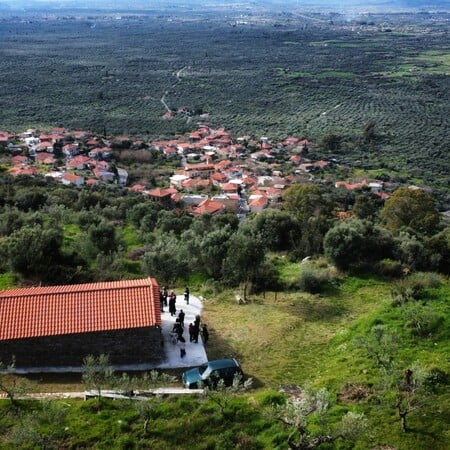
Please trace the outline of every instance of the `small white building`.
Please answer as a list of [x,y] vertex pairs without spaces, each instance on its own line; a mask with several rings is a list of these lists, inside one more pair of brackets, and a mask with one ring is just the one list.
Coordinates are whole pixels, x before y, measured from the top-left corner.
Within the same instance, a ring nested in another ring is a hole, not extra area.
[[177,187],[181,187],[183,182],[190,178],[189,177],[185,175],[180,174],[176,174],[170,177],[170,185],[173,186]]

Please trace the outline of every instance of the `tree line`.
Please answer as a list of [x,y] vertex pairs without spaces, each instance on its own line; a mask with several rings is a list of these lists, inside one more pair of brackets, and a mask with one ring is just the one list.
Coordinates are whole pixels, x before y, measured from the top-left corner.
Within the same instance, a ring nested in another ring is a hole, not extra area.
[[[293,185],[285,191],[281,202],[240,222],[234,213],[212,216],[207,214],[195,219],[180,203],[169,209],[141,195],[113,185],[95,186],[78,189],[63,186],[45,178],[10,178],[4,175],[0,181],[0,271],[16,273],[23,280],[56,284],[119,279],[152,275],[165,285],[187,280],[194,275],[225,287],[241,285],[246,296],[249,288],[257,290],[282,289],[273,256],[280,253],[293,261],[324,255],[339,269],[345,271],[370,271],[389,276],[397,276],[413,270],[428,270],[449,273],[450,231],[441,221],[432,196],[420,189],[398,188],[385,203],[368,191],[353,192],[313,185]],[[337,212],[347,211],[345,220],[339,219]]]

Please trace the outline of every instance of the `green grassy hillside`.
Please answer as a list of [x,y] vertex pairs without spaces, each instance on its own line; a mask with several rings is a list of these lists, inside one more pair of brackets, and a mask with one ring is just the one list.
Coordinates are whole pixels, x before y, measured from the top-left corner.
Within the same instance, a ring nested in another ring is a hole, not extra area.
[[[13,410],[5,400],[1,406],[2,413],[0,425],[4,432],[0,448],[13,448],[19,442],[33,449],[33,439],[47,442],[50,448],[259,448],[287,448],[288,430],[270,413],[269,402],[279,400],[277,392],[281,388],[296,386],[313,389],[325,388],[330,392],[332,405],[327,418],[332,430],[347,411],[364,413],[370,426],[356,443],[325,445],[317,448],[348,448],[447,449],[450,400],[448,385],[450,342],[449,306],[450,284],[445,278],[423,289],[419,300],[394,306],[391,293],[394,283],[369,277],[338,277],[323,294],[314,295],[296,290],[252,296],[248,304],[238,305],[232,290],[214,294],[202,285],[192,291],[206,296],[203,320],[210,328],[210,338],[207,351],[210,359],[231,356],[239,358],[247,375],[254,379],[253,389],[244,395],[228,398],[222,411],[211,397],[186,399],[168,398],[149,402],[150,412],[144,413],[131,401],[54,401],[50,404],[20,402],[20,407]],[[388,369],[384,370],[369,351],[374,348],[373,329],[379,326],[396,339],[383,341],[382,356],[390,355],[392,360]],[[407,367],[422,376],[427,388],[407,395],[397,388]],[[399,395],[418,408],[407,415],[408,432],[402,432],[396,405]],[[418,333],[409,313],[414,307],[425,328],[429,311],[435,315],[428,334]],[[286,277],[294,281],[302,269],[302,265],[289,263],[282,269]],[[44,421],[59,414],[57,424],[51,427]],[[313,421],[310,425],[312,432],[321,429],[321,425]],[[21,434],[17,428],[18,416],[24,424]],[[149,420],[147,432],[143,431],[146,416]],[[417,275],[428,279],[431,275]]]

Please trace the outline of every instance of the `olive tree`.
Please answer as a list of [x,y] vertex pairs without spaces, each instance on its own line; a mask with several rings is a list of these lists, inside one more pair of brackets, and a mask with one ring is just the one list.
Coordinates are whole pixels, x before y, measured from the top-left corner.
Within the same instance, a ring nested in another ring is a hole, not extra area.
[[0,392],[4,392],[11,403],[13,405],[17,406],[17,397],[25,394],[31,390],[33,383],[25,378],[23,377],[17,376],[14,374],[15,368],[15,364],[14,359],[8,366],[1,361],[0,362]]
[[265,259],[265,251],[262,239],[259,235],[254,235],[245,231],[245,229],[241,229],[231,236],[226,257],[223,263],[223,274],[225,279],[232,284],[242,284],[243,291],[242,296],[246,300],[251,282],[257,275],[259,270]]
[[44,276],[50,272],[48,271],[61,261],[61,249],[63,237],[61,228],[37,224],[33,226],[25,226],[12,233],[10,236],[3,241],[3,252],[7,257],[12,270],[16,271],[25,276]]
[[316,186],[296,184],[290,187],[283,193],[283,209],[293,216],[298,225],[295,228],[290,236],[296,253],[300,256],[304,256],[322,253],[323,239],[330,227],[332,222],[332,202],[322,194],[321,190]]
[[355,441],[368,431],[368,422],[365,416],[361,413],[349,412],[341,418],[340,422],[336,425],[332,426],[328,423],[328,412],[331,406],[330,395],[326,389],[312,390],[307,389],[303,390],[299,389],[295,395],[290,396],[284,404],[274,407],[273,412],[275,416],[289,431],[287,442],[290,449],[297,450],[310,450],[318,448],[323,444],[332,444],[340,440],[345,441]]
[[393,243],[391,235],[384,230],[370,222],[356,219],[339,223],[329,230],[325,236],[324,245],[325,255],[332,260],[335,265],[340,269],[347,270],[351,268],[357,268],[366,264],[373,263],[390,256]]
[[82,382],[89,388],[93,389],[97,392],[98,398],[100,401],[102,389],[112,384],[114,379],[114,372],[112,367],[110,364],[109,356],[105,354],[102,354],[97,357],[93,355],[89,355],[84,358],[82,368]]
[[399,230],[402,228],[409,228],[417,232],[427,234],[432,233],[436,228],[439,222],[439,215],[434,200],[431,195],[420,189],[410,189],[406,187],[401,187],[395,191],[392,195],[386,202],[381,212],[382,221],[387,228],[393,231]]
[[189,264],[184,252],[184,248],[181,241],[173,234],[162,234],[155,243],[150,246],[145,253],[142,260],[144,274],[145,273],[160,280],[163,284],[170,285],[178,278],[185,278],[189,272]]

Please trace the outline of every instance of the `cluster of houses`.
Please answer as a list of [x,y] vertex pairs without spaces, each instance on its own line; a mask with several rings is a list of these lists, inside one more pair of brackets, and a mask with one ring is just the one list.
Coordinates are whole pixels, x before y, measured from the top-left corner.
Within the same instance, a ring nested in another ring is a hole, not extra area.
[[[235,139],[224,128],[214,129],[206,124],[200,124],[197,129],[185,136],[181,136],[176,139],[148,142],[134,141],[127,137],[118,137],[113,140],[101,139],[86,131],[70,131],[64,128],[55,128],[45,133],[29,130],[19,136],[0,131],[0,147],[6,148],[11,156],[10,174],[15,175],[35,175],[39,173],[56,179],[67,185],[81,186],[105,182],[116,183],[147,196],[152,200],[167,206],[182,203],[196,216],[206,213],[214,215],[228,211],[244,216],[250,212],[259,212],[270,205],[280,201],[284,190],[294,182],[311,182],[316,171],[322,171],[333,163],[325,160],[313,161],[307,159],[312,143],[292,136],[274,144],[266,136],[255,140],[246,135]],[[167,180],[166,187],[149,189],[145,184],[129,185],[128,174],[124,168],[117,167],[113,162],[113,144],[126,142],[130,150],[146,148],[156,151],[168,159],[176,158],[181,161],[180,168]],[[384,192],[382,182],[368,182],[364,180],[357,183],[338,181],[335,186],[351,190],[365,188],[386,199],[389,195]]]
[[96,184],[100,182],[113,182],[125,186],[128,181],[128,174],[125,169],[117,168],[111,164],[112,156],[111,142],[94,137],[92,133],[87,131],[69,131],[64,128],[55,128],[48,132],[39,132],[35,130],[29,130],[18,135],[0,131],[0,146],[6,148],[11,157],[11,164],[10,173],[15,176],[22,175],[33,176],[39,174],[52,177],[66,185],[73,185],[80,187],[86,184]]

